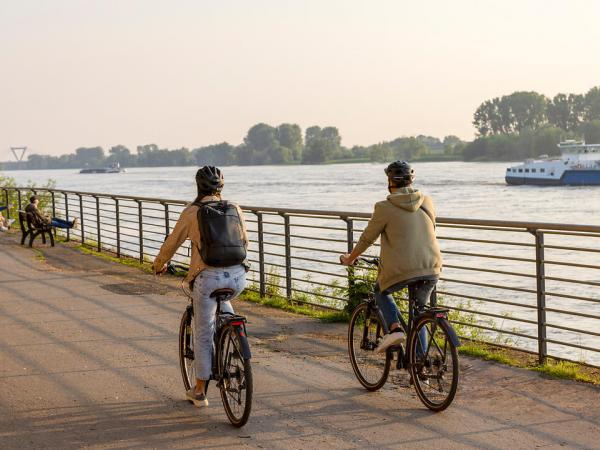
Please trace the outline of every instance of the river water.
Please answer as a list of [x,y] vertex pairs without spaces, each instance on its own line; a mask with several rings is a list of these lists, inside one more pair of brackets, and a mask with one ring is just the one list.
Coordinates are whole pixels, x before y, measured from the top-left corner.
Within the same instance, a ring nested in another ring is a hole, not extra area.
[[[507,186],[503,179],[507,163],[491,163],[443,162],[445,163],[414,163],[416,174],[415,186],[433,197],[439,217],[485,219],[600,225],[600,187],[557,187]],[[485,318],[487,326],[535,336],[537,331],[534,323],[516,322],[514,318],[536,322],[536,294],[517,289],[536,291],[535,264],[516,260],[501,260],[460,255],[465,252],[520,258],[534,258],[533,237],[527,232],[475,231],[438,227],[445,262],[444,277],[453,281],[440,281],[440,290],[450,293],[446,298],[461,309],[485,311],[496,316]],[[385,198],[387,191],[383,164],[366,163],[310,166],[270,166],[224,167],[225,183],[224,196],[246,206],[293,208],[344,211],[371,212],[374,203]],[[52,178],[61,189],[192,201],[195,196],[194,167],[134,168],[123,174],[79,174],[77,170],[31,171],[4,172],[23,186],[34,183],[40,186]],[[548,310],[548,323],[559,326],[548,330],[548,338],[581,346],[600,348],[600,338],[563,329],[584,329],[597,334],[600,314],[600,270],[548,264],[546,268],[546,290],[559,295],[546,297],[548,307],[555,310],[575,311],[587,317],[561,314]],[[546,245],[592,248],[595,252],[579,252],[547,248],[545,259],[600,266],[600,239],[592,237],[576,237],[546,235]],[[600,353],[549,343],[551,353],[573,359],[584,359],[600,365]],[[299,250],[296,256],[329,259],[327,270],[340,270],[332,266],[335,255]],[[524,243],[530,247],[460,241],[456,237]],[[511,344],[535,350],[535,340],[513,336]],[[593,285],[552,280],[552,276],[589,282]],[[518,291],[490,287],[484,285],[503,285],[513,287]],[[499,300],[505,304],[479,302],[481,298]],[[597,301],[570,299],[564,295],[592,298]],[[343,244],[331,244],[330,250],[343,250]],[[492,271],[516,272],[524,275],[514,276]],[[508,306],[506,302],[518,303],[526,308]],[[461,282],[466,280],[485,284],[481,286]],[[315,244],[305,240],[297,245]],[[333,231],[330,238],[340,238]],[[322,241],[318,245],[328,246],[328,242]],[[489,269],[482,273],[479,268]]]
[[[443,162],[443,163],[414,163],[417,176],[415,186],[433,197],[439,217],[443,217],[534,221],[600,225],[600,187],[557,187],[507,186],[503,180],[507,163],[485,163]],[[223,167],[226,182],[224,195],[243,205],[371,212],[373,203],[384,198],[387,192],[383,164],[366,163],[310,166],[269,166]],[[30,181],[40,185],[51,179],[55,180],[58,188],[106,193],[190,200],[195,196],[194,167],[170,167],[166,168],[133,168],[122,174],[79,174],[77,170],[19,171],[4,172],[23,186]]]

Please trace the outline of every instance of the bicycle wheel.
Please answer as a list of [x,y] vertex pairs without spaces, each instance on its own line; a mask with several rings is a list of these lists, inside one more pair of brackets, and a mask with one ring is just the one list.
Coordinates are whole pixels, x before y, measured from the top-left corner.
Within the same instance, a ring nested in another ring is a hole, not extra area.
[[424,317],[417,320],[411,332],[410,343],[410,373],[418,396],[425,406],[434,411],[441,411],[447,408],[452,402],[455,396],[458,384],[459,374],[458,352],[449,335],[447,323],[438,321],[430,317]]
[[234,327],[228,325],[222,331],[219,341],[219,363],[221,379],[220,382],[220,391],[222,400],[226,414],[233,426],[240,427],[245,425],[249,417],[251,411],[253,388],[253,383],[250,359],[244,358],[240,341],[240,336]]
[[186,391],[195,385],[194,355],[193,340],[193,311],[191,308],[187,308],[182,317],[180,325],[179,338],[179,353],[180,367],[184,385]]
[[348,348],[351,364],[354,372],[361,385],[371,392],[379,389],[386,383],[389,373],[392,359],[388,356],[388,352],[380,353],[373,352],[384,335],[384,328],[383,323],[380,317],[376,312],[371,310],[366,303],[362,303],[354,310],[349,324],[348,337]]

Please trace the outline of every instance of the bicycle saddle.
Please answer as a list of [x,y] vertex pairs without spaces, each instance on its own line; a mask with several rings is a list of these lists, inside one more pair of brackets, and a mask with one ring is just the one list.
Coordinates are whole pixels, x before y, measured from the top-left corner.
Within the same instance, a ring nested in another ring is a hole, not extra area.
[[210,298],[223,297],[231,296],[233,295],[235,291],[233,289],[229,288],[220,288],[222,289],[217,289],[213,291],[210,295]]

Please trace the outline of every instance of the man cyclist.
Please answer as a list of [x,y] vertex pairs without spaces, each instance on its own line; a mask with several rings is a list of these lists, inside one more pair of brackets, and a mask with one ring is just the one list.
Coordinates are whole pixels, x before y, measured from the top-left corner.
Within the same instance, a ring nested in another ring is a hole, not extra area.
[[[246,282],[246,270],[243,264],[227,267],[210,267],[203,261],[200,250],[201,246],[200,228],[197,216],[201,203],[221,200],[221,194],[224,184],[224,179],[220,170],[212,166],[205,166],[198,170],[195,177],[198,195],[195,201],[183,210],[172,233],[167,237],[153,263],[154,273],[161,274],[167,271],[167,263],[187,238],[191,240],[191,258],[189,270],[185,280],[192,289],[195,331],[194,336],[194,366],[196,378],[196,385],[186,392],[186,397],[198,407],[208,406],[205,391],[206,381],[210,379],[212,368],[212,350],[215,328],[216,300],[209,295],[217,289],[229,288],[234,290],[233,298],[244,290]],[[247,247],[248,241],[246,228],[240,208],[236,206],[241,223],[244,246]],[[235,313],[230,302],[221,302],[221,311]]]
[[435,215],[432,199],[413,187],[414,171],[406,161],[397,161],[388,165],[384,172],[387,176],[389,194],[386,200],[376,203],[371,219],[351,253],[339,256],[344,265],[350,265],[381,236],[380,261],[378,277],[375,287],[375,298],[389,330],[375,350],[383,353],[388,347],[399,344],[404,336],[399,323],[399,312],[391,294],[408,286],[411,303],[421,310],[425,307],[437,282],[442,266],[441,254],[435,233]]

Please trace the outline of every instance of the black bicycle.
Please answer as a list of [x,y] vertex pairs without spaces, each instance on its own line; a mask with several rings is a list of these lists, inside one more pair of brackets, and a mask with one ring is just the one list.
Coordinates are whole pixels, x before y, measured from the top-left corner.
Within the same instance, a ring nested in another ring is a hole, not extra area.
[[[391,367],[392,361],[396,360],[396,368],[407,370],[420,400],[432,411],[442,411],[452,403],[456,393],[459,377],[458,347],[460,343],[456,333],[448,321],[448,310],[435,306],[435,294],[432,294],[432,305],[422,310],[417,310],[412,299],[409,299],[408,322],[400,314],[399,321],[406,337],[405,344],[389,347],[385,353],[376,353],[375,350],[388,330],[382,315],[375,301],[374,293],[370,293],[354,310],[350,320],[348,334],[348,348],[351,364],[355,374],[359,381],[367,390],[376,391],[386,383]],[[378,259],[359,258],[359,260],[370,265],[378,266]]]
[[[216,331],[214,337],[211,380],[216,381],[225,411],[230,422],[236,427],[241,427],[247,423],[251,411],[253,390],[253,380],[250,360],[251,354],[246,331],[246,317],[221,311],[221,303],[232,299],[234,293],[232,289],[225,288],[216,290],[209,295],[217,301],[216,320]],[[183,381],[186,391],[196,384],[194,365],[194,312],[191,293],[182,282],[182,289],[190,301],[183,314],[180,325],[179,338],[179,354],[180,364]],[[177,269],[188,270],[184,265],[168,264],[169,273],[175,273]],[[208,381],[205,388],[208,389]]]

